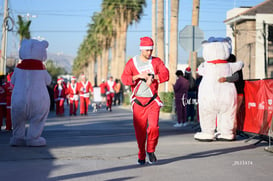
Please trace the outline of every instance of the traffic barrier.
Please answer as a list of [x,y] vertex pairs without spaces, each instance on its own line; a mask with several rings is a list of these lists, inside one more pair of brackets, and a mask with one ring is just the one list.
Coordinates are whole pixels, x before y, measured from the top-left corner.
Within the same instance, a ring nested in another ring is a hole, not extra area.
[[273,79],[265,79],[261,80],[245,80],[245,86],[244,91],[245,95],[244,104],[239,112],[238,117],[237,130],[245,132],[255,133],[261,135],[268,135],[271,124],[273,113]]

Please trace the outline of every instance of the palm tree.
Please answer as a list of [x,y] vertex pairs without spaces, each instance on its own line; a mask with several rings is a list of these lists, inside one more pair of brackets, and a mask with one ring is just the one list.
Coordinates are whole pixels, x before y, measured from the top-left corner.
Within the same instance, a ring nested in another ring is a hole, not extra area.
[[[199,24],[199,14],[200,4],[200,0],[193,0],[192,15],[192,25],[194,26],[198,26]],[[196,78],[196,74],[197,62],[197,52],[195,51],[191,52],[190,51],[190,56],[189,63],[190,61],[189,65],[191,65],[193,76],[195,78]]]
[[179,4],[179,0],[171,0],[171,13],[170,22],[171,26],[170,27],[170,42],[171,42],[169,46],[170,50],[169,59],[169,67],[170,77],[168,87],[168,91],[172,91],[172,85],[175,84],[176,78],[175,73],[177,69],[178,50],[178,26]]
[[96,30],[95,31],[97,34],[99,42],[99,44],[101,44],[101,53],[100,60],[102,61],[98,61],[98,80],[105,79],[107,78],[108,72],[109,50],[111,43],[112,38],[114,35],[112,23],[112,16],[111,12],[105,11],[103,11],[97,15],[95,19]]
[[154,50],[152,55],[155,56],[157,56],[157,33],[156,29],[157,25],[156,21],[157,23],[156,8],[156,1],[158,0],[152,0],[152,38],[154,41]]
[[123,70],[125,65],[126,46],[127,32],[128,26],[132,24],[134,22],[138,22],[143,12],[143,8],[146,4],[145,0],[114,0],[116,1],[110,0],[104,0],[103,3],[103,8],[113,13],[113,27],[115,27],[116,36],[115,40],[116,40],[114,44],[117,52],[115,52],[115,57],[112,57],[113,65],[113,67],[111,67],[111,71],[113,72],[113,76],[117,78],[120,77],[122,72],[118,70]]
[[17,23],[19,27],[17,33],[19,34],[20,38],[20,43],[24,38],[29,39],[31,37],[29,29],[31,22],[30,20],[24,21],[22,17],[23,16],[18,15],[18,21]]
[[[160,59],[164,60],[165,58],[164,41],[164,0],[157,0],[157,20],[158,24],[157,25],[157,55]],[[159,92],[163,92],[164,91],[165,83],[159,85]]]
[[158,57],[162,59],[163,61],[165,58],[164,41],[164,0],[157,0],[157,16],[158,20],[157,33],[157,47]]
[[[146,5],[144,0],[104,0],[102,4],[103,9],[101,13],[96,13],[93,17],[87,33],[87,36],[79,49],[78,54],[75,60],[73,67],[73,72],[77,73],[81,70],[85,70],[85,67],[90,67],[94,69],[96,61],[98,66],[98,71],[101,77],[106,77],[108,73],[108,56],[110,48],[112,52],[111,73],[112,75],[117,78],[121,76],[121,71],[125,65],[125,55],[126,47],[127,29],[129,25],[140,20],[140,17],[143,11],[143,6]],[[89,72],[90,75],[95,73],[95,71]]]

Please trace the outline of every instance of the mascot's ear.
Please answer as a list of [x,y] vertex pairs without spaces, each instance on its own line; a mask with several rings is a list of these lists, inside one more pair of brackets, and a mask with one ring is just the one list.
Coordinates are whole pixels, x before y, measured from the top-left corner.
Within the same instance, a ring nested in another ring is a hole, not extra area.
[[202,46],[204,46],[209,43],[213,41],[214,37],[210,37],[208,40],[204,40],[201,42]]
[[49,44],[48,41],[44,40],[40,43],[42,43],[43,47],[48,48]]
[[232,52],[232,41],[230,37],[226,37],[225,40],[226,41],[228,45],[230,55]]
[[209,42],[206,40],[204,40],[200,43],[203,45],[207,44]]
[[214,37],[210,37],[208,40],[208,42],[214,42],[218,40]]
[[232,41],[230,37],[226,37],[225,40],[229,43],[231,44]]

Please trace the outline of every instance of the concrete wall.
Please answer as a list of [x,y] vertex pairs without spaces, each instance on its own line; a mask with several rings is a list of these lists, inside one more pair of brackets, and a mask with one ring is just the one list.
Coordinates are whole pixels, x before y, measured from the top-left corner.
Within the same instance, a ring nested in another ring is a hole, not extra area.
[[273,71],[273,70],[272,66],[268,67],[268,71],[267,69],[268,74],[266,77],[265,72],[265,52],[264,54],[265,50],[267,52],[266,57],[267,60],[270,55],[272,58],[272,51],[269,55],[268,52],[269,48],[271,51],[272,47],[272,44],[268,44],[267,37],[266,39],[266,48],[264,45],[264,40],[263,33],[265,33],[266,33],[266,37],[268,33],[267,31],[264,32],[263,25],[264,27],[264,23],[267,24],[273,24],[273,14],[257,14],[256,17],[256,27],[257,31],[256,38],[256,61],[255,59],[257,66],[255,67],[256,77],[259,78],[263,78],[270,77],[271,75],[271,71]]
[[237,60],[243,61],[245,65],[244,64],[243,73],[244,79],[254,79],[255,77],[255,59],[256,39],[256,28],[255,21],[253,20],[249,20],[247,21],[243,21],[242,23],[238,24],[237,25],[236,30],[237,28],[236,40],[237,48],[236,52]]

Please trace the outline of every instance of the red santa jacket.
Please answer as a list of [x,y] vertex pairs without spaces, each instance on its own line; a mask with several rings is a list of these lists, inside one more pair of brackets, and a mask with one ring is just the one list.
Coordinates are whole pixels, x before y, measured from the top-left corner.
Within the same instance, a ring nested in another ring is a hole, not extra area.
[[72,100],[78,100],[79,91],[79,87],[78,83],[74,83],[73,86],[71,82],[69,85],[68,83],[67,94],[69,95],[69,99]]
[[[150,88],[153,94],[158,94],[158,89],[159,83],[161,83],[165,82],[169,80],[169,71],[165,66],[163,62],[160,58],[156,57],[152,57],[151,62],[153,68],[154,74],[158,76],[158,80],[155,80],[155,78],[150,86]],[[138,89],[139,82],[143,80],[138,79],[135,81],[133,81],[133,76],[140,74],[140,73],[137,69],[134,62],[134,58],[131,58],[127,63],[121,76],[121,80],[124,85],[132,86],[131,87],[133,93],[132,98],[133,100],[134,96],[135,89]],[[161,102],[158,96],[156,99]]]
[[58,85],[59,84],[55,85],[54,90],[54,97],[55,101],[62,100],[64,100],[66,98],[66,94],[67,90],[66,92],[66,86],[63,85],[63,83],[61,87],[63,88],[60,90],[59,91]]
[[6,105],[6,93],[4,85],[0,85],[0,105]]
[[112,93],[116,92],[114,90],[114,85],[115,87],[116,83],[117,82],[108,80],[106,83],[107,90],[106,94]]
[[6,90],[6,95],[7,99],[11,99],[12,93],[14,86],[10,81],[8,81],[4,84],[5,92]]
[[104,82],[99,85],[100,86],[100,90],[101,94],[105,94],[107,89],[107,85],[106,82]]
[[93,88],[91,82],[88,81],[84,82],[80,81],[82,82],[78,82],[79,94],[80,92],[80,97],[88,97],[90,96],[90,92],[93,93]]

